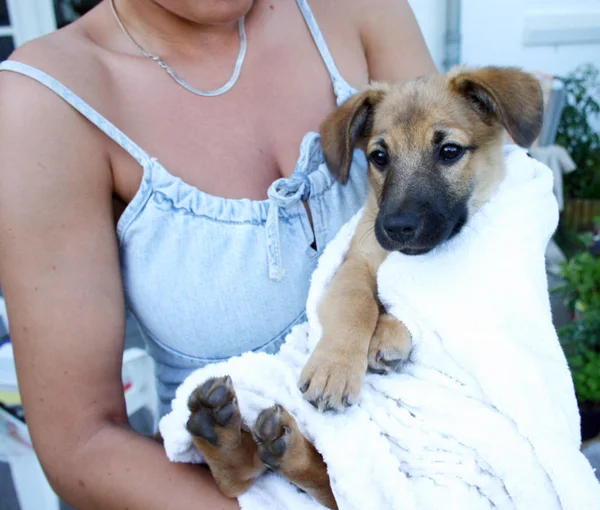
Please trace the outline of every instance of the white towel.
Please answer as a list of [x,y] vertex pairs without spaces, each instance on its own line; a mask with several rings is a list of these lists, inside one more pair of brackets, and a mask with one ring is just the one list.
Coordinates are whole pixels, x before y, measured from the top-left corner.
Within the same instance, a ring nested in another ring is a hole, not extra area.
[[[544,265],[544,252],[558,218],[551,171],[515,146],[506,147],[507,176],[496,194],[471,219],[459,235],[428,254],[415,257],[392,253],[378,272],[379,295],[387,310],[405,323],[413,335],[414,349],[409,362],[397,375],[366,375],[360,402],[342,414],[320,413],[304,400],[296,385],[299,375],[321,333],[316,307],[329,281],[340,266],[361,213],[348,223],[326,249],[313,276],[307,307],[308,322],[293,329],[278,355],[251,353],[194,371],[177,390],[172,412],[161,420],[160,428],[170,460],[182,462],[202,461],[184,426],[189,415],[186,403],[193,388],[211,376],[231,375],[243,417],[251,425],[261,410],[277,401],[295,416],[301,429],[323,455],[340,509],[464,509],[583,510],[600,509],[600,487],[587,460],[580,452],[579,418],[570,375],[552,323]],[[239,500],[243,509],[316,509],[322,507],[274,473],[262,477]]]

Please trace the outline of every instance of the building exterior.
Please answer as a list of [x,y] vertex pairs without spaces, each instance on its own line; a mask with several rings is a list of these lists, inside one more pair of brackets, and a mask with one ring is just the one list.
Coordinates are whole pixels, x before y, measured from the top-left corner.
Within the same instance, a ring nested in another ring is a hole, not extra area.
[[444,69],[444,61],[449,8],[458,8],[460,14],[458,23],[460,39],[460,62],[469,65],[517,65],[532,71],[538,71],[558,75],[564,75],[581,63],[591,63],[600,69],[600,0],[409,0],[435,61],[440,69]]
[[[600,0],[409,0],[437,66],[443,70],[448,59],[448,42],[455,42],[456,58],[450,58],[451,63],[461,62],[471,65],[497,64],[522,66],[529,70],[564,75],[582,62],[591,62],[600,68]],[[0,59],[4,58],[18,45],[52,31],[72,20],[97,4],[100,0],[0,0]]]

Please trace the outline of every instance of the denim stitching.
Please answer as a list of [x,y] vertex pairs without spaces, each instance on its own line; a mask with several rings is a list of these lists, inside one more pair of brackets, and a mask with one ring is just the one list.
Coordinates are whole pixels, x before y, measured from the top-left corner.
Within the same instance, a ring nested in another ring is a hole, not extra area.
[[[231,356],[208,358],[197,357],[177,350],[169,346],[158,340],[142,325],[141,321],[137,321],[145,334],[158,346],[165,351],[184,360],[211,363],[223,361],[231,358]],[[303,308],[302,312],[279,333],[262,344],[253,348],[248,352],[257,352],[266,348],[270,345],[280,340],[284,339],[294,326],[306,320],[306,312]]]

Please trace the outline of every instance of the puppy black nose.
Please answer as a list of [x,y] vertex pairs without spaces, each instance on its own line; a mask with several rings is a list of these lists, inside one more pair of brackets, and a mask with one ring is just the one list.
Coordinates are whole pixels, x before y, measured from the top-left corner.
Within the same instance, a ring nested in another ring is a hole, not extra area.
[[421,223],[421,218],[418,214],[411,212],[400,212],[402,213],[388,214],[383,219],[383,226],[387,234],[392,240],[400,242],[406,242],[414,237]]

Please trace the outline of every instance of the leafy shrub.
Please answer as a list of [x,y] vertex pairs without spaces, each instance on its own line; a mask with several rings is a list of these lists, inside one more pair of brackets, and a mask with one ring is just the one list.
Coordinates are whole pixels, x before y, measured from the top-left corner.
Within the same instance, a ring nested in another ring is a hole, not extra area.
[[566,103],[560,119],[555,143],[567,149],[578,168],[576,171],[564,176],[565,197],[572,198],[600,199],[600,136],[592,124],[598,117],[600,113],[600,71],[591,64],[585,64],[577,68],[564,79],[566,91]]

